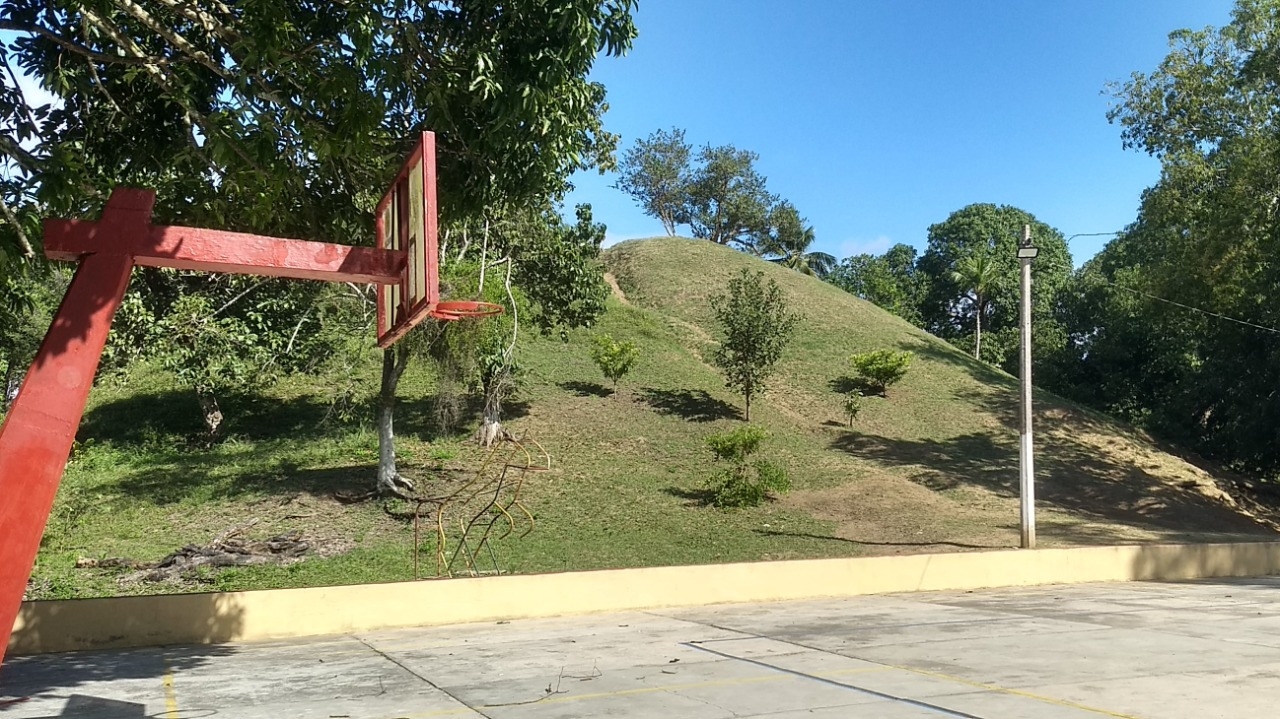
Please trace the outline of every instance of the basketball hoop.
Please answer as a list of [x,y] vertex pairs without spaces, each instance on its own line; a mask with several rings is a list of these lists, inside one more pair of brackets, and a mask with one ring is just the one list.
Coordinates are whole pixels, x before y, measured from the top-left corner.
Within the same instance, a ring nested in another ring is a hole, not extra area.
[[477,301],[440,301],[428,314],[433,318],[445,321],[452,321],[470,318],[484,318],[498,315],[504,313],[504,308],[499,304]]

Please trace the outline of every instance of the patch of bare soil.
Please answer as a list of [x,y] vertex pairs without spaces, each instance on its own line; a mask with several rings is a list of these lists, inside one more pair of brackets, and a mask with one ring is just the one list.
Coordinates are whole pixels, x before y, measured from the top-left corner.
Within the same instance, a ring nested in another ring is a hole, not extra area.
[[302,561],[308,556],[334,556],[350,550],[354,545],[349,539],[338,537],[318,538],[297,529],[255,539],[246,535],[261,523],[261,518],[255,518],[244,524],[221,532],[205,545],[190,544],[180,548],[158,561],[146,562],[124,557],[79,558],[74,566],[79,569],[128,569],[133,571],[120,577],[117,581],[123,586],[160,582],[183,583],[197,578],[202,568],[220,568],[269,564],[289,565]]
[[[1036,483],[1038,539],[1047,546],[1090,545],[1143,542],[1259,541],[1280,539],[1280,517],[1273,506],[1250,496],[1235,483],[1183,459],[1163,452],[1144,438],[1066,409],[1051,411],[1037,436]],[[859,544],[871,554],[978,549],[1019,545],[1018,453],[1004,432],[978,433],[950,440],[905,440],[849,433],[838,445],[851,456],[878,468],[838,487],[794,493],[781,502],[835,525],[830,540]]]
[[[982,491],[967,492],[961,497],[946,496],[894,474],[878,473],[832,488],[794,492],[779,501],[782,506],[798,509],[819,520],[832,523],[835,529],[827,539],[859,545],[863,552],[869,554],[893,554],[1002,548],[1016,546],[1018,541],[1016,506]],[[1001,516],[1010,507],[1014,515]]]

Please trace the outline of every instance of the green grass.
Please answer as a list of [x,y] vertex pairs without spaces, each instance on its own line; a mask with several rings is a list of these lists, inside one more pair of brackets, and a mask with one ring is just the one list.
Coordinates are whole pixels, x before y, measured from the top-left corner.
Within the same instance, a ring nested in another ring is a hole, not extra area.
[[[1012,378],[837,288],[707,242],[663,239],[623,243],[604,255],[626,299],[614,299],[596,328],[572,333],[567,343],[526,333],[520,352],[524,385],[505,420],[516,434],[527,431],[551,453],[553,470],[530,476],[523,498],[536,519],[532,533],[494,544],[503,571],[535,572],[1012,546],[1017,545],[1016,386]],[[342,504],[333,495],[363,491],[373,483],[377,451],[369,396],[350,423],[330,417],[326,385],[320,378],[293,378],[256,396],[226,398],[228,440],[211,448],[192,441],[201,429],[195,400],[162,371],[143,365],[96,388],[42,545],[30,594],[44,599],[142,592],[281,587],[406,580],[413,577],[412,523],[390,516],[381,502]],[[1043,394],[1037,406],[1041,541],[1048,545],[1270,535],[1268,531],[1218,498],[1212,476],[1104,417]],[[789,470],[794,491],[760,507],[723,512],[705,505],[704,482],[712,468],[704,437],[739,425],[740,404],[708,362],[716,337],[711,297],[743,266],[760,268],[782,285],[803,322],[769,389],[753,408],[753,420],[771,433],[762,453]],[[295,529],[336,555],[295,564],[208,572],[184,585],[119,586],[120,571],[74,568],[77,558],[121,556],[151,562],[186,544],[199,543],[256,517],[255,537]],[[483,455],[463,434],[443,435],[430,408],[435,379],[419,364],[402,380],[397,425],[401,468],[429,489],[440,472],[473,472]],[[852,354],[876,349],[911,350],[916,356],[909,373],[882,398],[868,398],[852,430],[846,427],[839,388]],[[636,343],[641,358],[614,394],[589,357],[589,338],[598,331]],[[377,386],[376,361],[360,370],[370,396]],[[420,559],[424,576],[435,571],[434,552],[427,541]]]

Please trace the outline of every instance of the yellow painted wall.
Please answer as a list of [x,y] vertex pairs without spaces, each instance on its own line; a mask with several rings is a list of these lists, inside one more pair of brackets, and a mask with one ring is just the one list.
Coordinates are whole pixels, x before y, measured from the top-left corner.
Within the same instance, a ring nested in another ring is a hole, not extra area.
[[1280,543],[1155,545],[980,552],[631,569],[244,592],[25,602],[9,645],[9,655],[120,647],[261,640],[337,634],[393,628],[725,603],[762,602],[883,593],[1054,584],[1280,574]]

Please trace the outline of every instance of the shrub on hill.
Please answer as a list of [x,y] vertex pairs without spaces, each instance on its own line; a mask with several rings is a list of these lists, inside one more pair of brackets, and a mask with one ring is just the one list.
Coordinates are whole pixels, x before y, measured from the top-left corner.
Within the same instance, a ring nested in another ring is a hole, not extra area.
[[639,352],[634,343],[627,341],[615,341],[610,334],[594,336],[590,353],[591,358],[606,377],[612,381],[615,393],[618,382],[629,372],[639,357]]
[[767,435],[762,428],[752,425],[744,425],[732,431],[709,436],[706,441],[716,458],[728,465],[712,475],[708,482],[712,503],[719,508],[757,506],[771,493],[783,493],[790,489],[790,481],[785,471],[767,460],[753,457]]
[[884,395],[889,387],[901,380],[905,375],[913,356],[911,352],[896,352],[889,350],[877,350],[870,352],[856,354],[851,359],[854,371],[858,379],[864,383],[877,394]]

